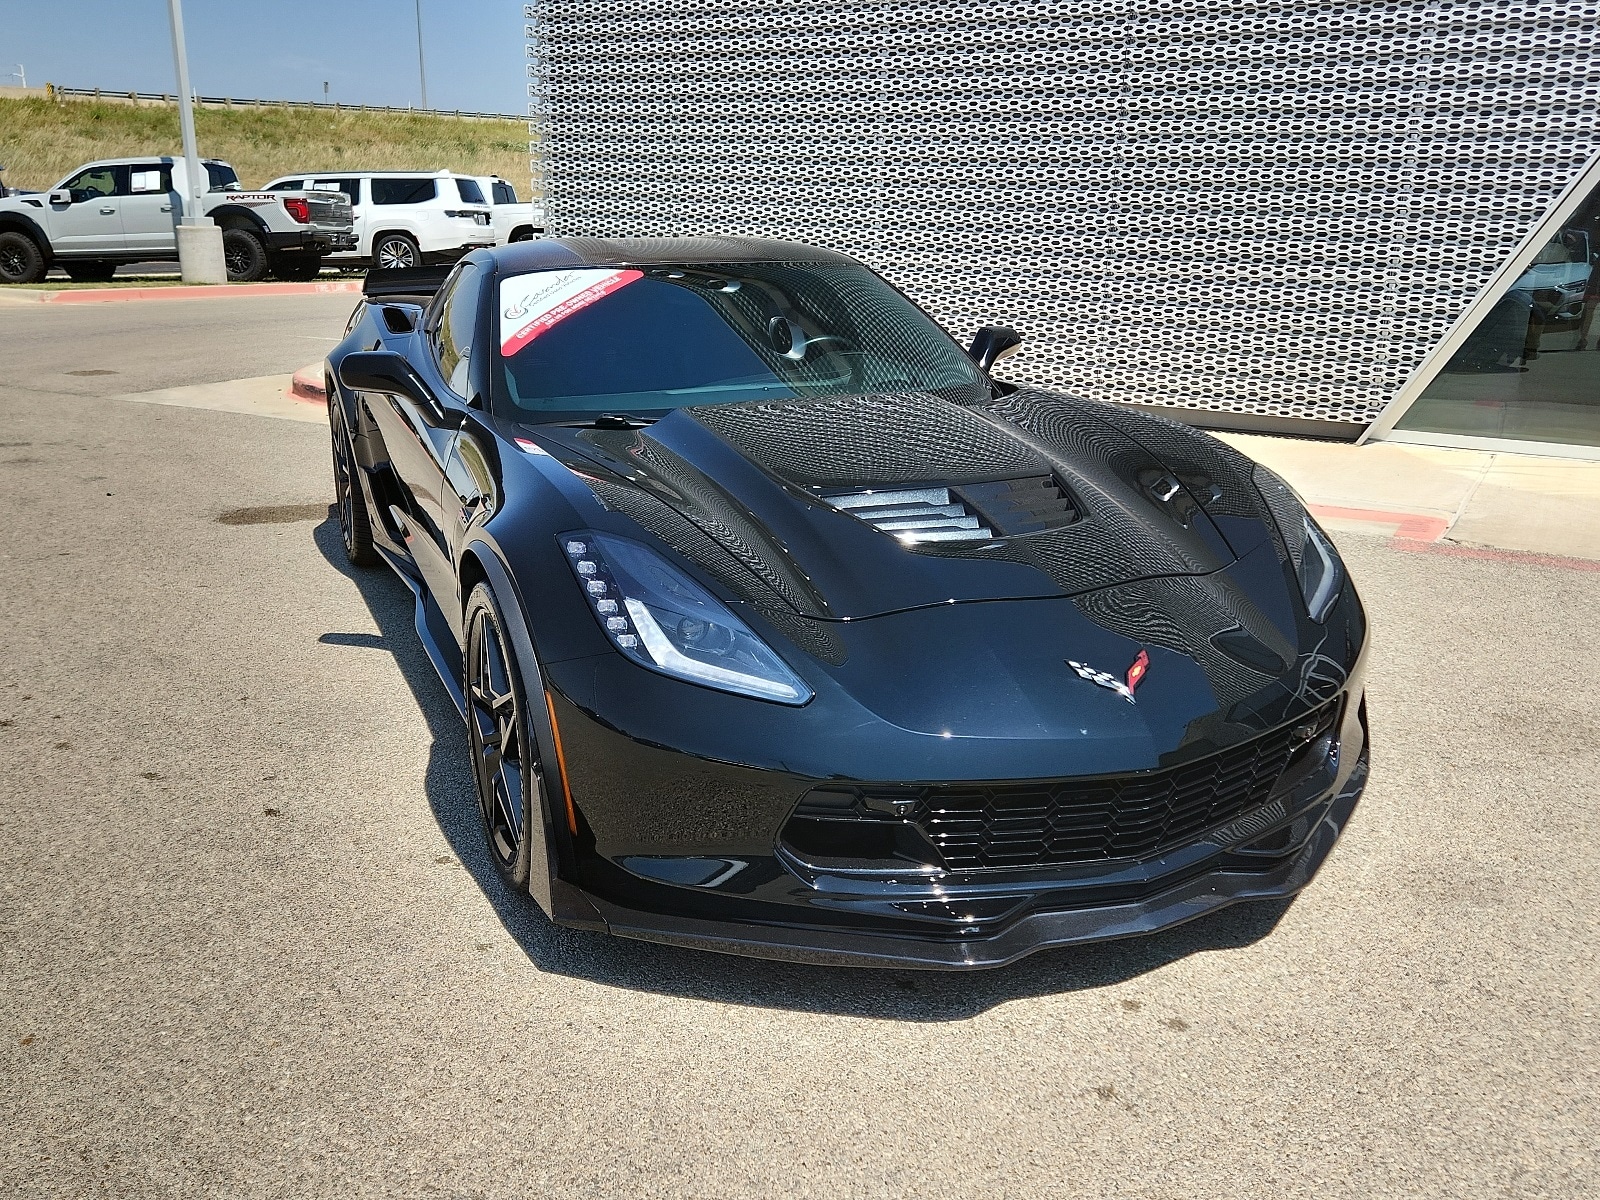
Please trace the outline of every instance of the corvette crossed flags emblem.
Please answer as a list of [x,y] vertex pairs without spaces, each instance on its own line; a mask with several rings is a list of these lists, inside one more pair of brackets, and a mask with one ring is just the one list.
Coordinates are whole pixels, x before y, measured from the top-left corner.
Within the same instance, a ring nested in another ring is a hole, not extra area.
[[1146,651],[1141,649],[1127,671],[1125,679],[1119,679],[1113,675],[1073,660],[1067,660],[1067,664],[1080,677],[1102,687],[1114,691],[1130,703],[1136,703],[1134,693],[1147,672],[1150,660]]

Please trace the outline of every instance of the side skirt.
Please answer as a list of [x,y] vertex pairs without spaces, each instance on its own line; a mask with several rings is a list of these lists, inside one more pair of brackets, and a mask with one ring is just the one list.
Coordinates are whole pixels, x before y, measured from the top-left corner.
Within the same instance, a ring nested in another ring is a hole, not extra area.
[[414,625],[420,641],[463,721],[467,720],[467,705],[461,685],[463,662],[447,620],[426,589],[394,554],[382,547],[376,548],[395,573],[413,593],[415,604]]

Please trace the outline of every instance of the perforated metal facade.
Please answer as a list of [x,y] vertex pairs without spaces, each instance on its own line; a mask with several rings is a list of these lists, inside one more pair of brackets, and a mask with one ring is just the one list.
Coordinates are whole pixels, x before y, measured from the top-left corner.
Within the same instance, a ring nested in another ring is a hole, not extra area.
[[546,192],[552,232],[595,235],[732,234],[792,238],[846,250],[876,267],[963,338],[982,323],[1012,323],[1029,338],[1007,375],[1099,399],[1352,422],[1371,421],[1600,143],[1600,4],[1589,2],[1234,3],[1131,0],[1123,4],[902,2],[771,5],[750,0],[545,0],[525,7],[535,188]]

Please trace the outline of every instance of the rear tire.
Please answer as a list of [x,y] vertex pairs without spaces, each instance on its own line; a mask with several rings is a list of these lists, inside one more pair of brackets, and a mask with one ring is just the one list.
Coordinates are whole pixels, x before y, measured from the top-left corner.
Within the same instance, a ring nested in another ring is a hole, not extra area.
[[416,267],[422,265],[421,254],[416,242],[407,235],[399,233],[388,233],[380,236],[374,244],[372,254],[373,269],[384,270]]
[[527,708],[528,698],[510,640],[506,633],[490,586],[481,582],[472,591],[465,611],[466,647],[463,683],[468,709],[468,735],[479,807],[490,858],[506,883],[520,892],[529,886],[535,820],[542,829],[545,791],[542,765]]
[[348,560],[354,565],[364,567],[376,565],[378,557],[373,544],[371,522],[360,480],[352,439],[346,424],[342,402],[330,384],[327,391],[336,499],[344,548]]
[[254,282],[260,280],[266,272],[268,261],[265,249],[259,237],[253,232],[240,228],[231,228],[223,231],[223,253],[229,282]]
[[284,254],[273,257],[272,272],[280,280],[301,282],[315,280],[320,273],[322,265],[321,256],[312,254]]
[[93,260],[76,262],[64,262],[60,264],[74,282],[106,282],[113,278],[117,264],[113,262]]
[[25,234],[13,231],[0,232],[0,283],[13,284],[37,283],[43,279],[48,269],[44,254],[36,243]]

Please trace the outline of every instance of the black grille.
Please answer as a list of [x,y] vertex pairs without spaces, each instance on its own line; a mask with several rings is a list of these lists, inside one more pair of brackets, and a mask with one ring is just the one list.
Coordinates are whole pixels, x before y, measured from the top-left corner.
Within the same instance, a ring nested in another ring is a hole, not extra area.
[[1289,725],[1182,767],[1109,777],[974,784],[915,785],[908,787],[863,785],[850,792],[812,792],[796,815],[842,817],[841,804],[862,815],[905,814],[952,869],[1043,866],[1151,857],[1194,840],[1199,835],[1264,803],[1298,751],[1333,728],[1337,713],[1336,699]]

